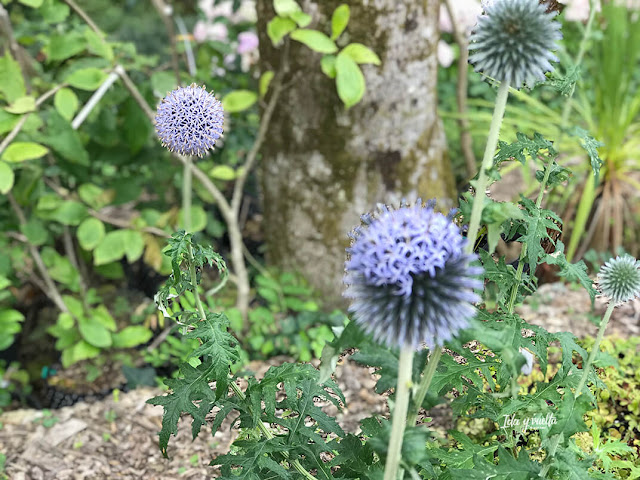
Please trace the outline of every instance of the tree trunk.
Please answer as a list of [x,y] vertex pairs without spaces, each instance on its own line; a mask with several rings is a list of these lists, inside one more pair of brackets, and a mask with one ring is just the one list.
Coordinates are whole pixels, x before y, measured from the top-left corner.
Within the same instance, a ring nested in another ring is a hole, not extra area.
[[[360,215],[373,209],[378,202],[396,205],[404,198],[408,200],[437,198],[440,210],[453,207],[454,184],[442,127],[436,112],[437,50],[439,0],[349,0],[351,18],[346,31],[338,42],[339,48],[350,42],[359,42],[375,50],[382,62],[381,66],[363,65],[367,87],[363,100],[347,111],[337,96],[335,82],[324,75],[320,68],[321,55],[294,41],[290,41],[288,59],[289,68],[283,82],[291,82],[282,93],[271,122],[263,149],[260,168],[265,234],[268,262],[287,271],[299,271],[322,294],[326,307],[344,306],[342,278],[349,231],[359,223]],[[257,0],[261,69],[278,71],[285,47],[274,48],[266,34],[266,24],[273,17],[272,0]],[[299,1],[305,13],[311,13],[314,19],[310,27],[329,33],[332,10],[345,1],[335,0]]]

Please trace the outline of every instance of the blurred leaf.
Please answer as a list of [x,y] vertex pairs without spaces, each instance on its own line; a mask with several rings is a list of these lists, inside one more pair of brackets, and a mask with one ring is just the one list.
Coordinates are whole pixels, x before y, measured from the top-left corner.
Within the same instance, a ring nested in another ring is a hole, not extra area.
[[27,6],[34,8],[38,8],[43,4],[43,0],[19,0],[19,2]]
[[259,82],[259,94],[262,99],[265,96],[268,90],[270,84],[274,76],[274,72],[270,70],[264,72],[261,76]]
[[102,84],[107,77],[107,74],[98,68],[91,67],[73,71],[72,73],[64,80],[72,86],[81,90],[94,91]]
[[74,56],[86,49],[86,41],[82,34],[76,31],[72,31],[64,34],[52,34],[49,43],[45,48],[45,52],[47,55],[49,62],[56,61],[62,61]]
[[30,96],[25,96],[17,99],[9,106],[4,109],[6,111],[13,114],[21,114],[29,112],[35,111],[36,107],[34,98]]
[[86,359],[93,358],[99,355],[101,351],[100,349],[83,340],[81,340],[71,347],[63,350],[61,359],[63,367],[67,368],[73,364]]
[[79,331],[83,338],[90,344],[96,347],[103,348],[109,348],[112,344],[111,333],[101,324],[91,319],[80,319],[78,325]]
[[46,136],[42,134],[38,135],[38,140],[42,143],[46,144],[68,161],[85,166],[89,166],[89,156],[80,139],[78,132],[73,129],[68,121],[55,111],[50,111],[47,123]]
[[227,165],[218,165],[214,167],[209,171],[209,176],[215,179],[227,181],[234,180],[237,175],[234,169]]
[[113,343],[113,348],[132,348],[145,343],[150,340],[154,333],[149,328],[142,326],[130,326],[112,335]]
[[336,75],[336,70],[335,66],[336,60],[336,55],[324,55],[321,60],[321,69],[323,73],[331,79],[335,79]]
[[338,94],[345,105],[347,109],[358,103],[363,97],[365,90],[365,79],[360,69],[354,60],[341,52],[336,59],[336,82]]
[[301,11],[300,7],[295,0],[273,0],[273,5],[277,15],[283,16],[287,16],[293,13]]
[[333,11],[331,22],[332,32],[331,39],[336,40],[342,33],[346,27],[349,21],[350,15],[350,7],[346,4],[342,4]]
[[27,238],[31,244],[37,246],[41,245],[45,243],[48,237],[47,229],[46,229],[41,221],[33,216],[28,219],[26,223],[20,226],[20,230]]
[[[49,246],[42,249],[42,258],[44,263],[49,271],[49,273],[54,280],[61,283],[72,291],[77,292],[79,289],[79,273],[76,268],[72,265],[68,258],[61,255]],[[72,307],[77,316],[81,316],[82,312],[82,307],[76,309],[72,301],[67,306],[71,311]]]
[[52,213],[51,218],[63,224],[68,225],[77,226],[88,216],[88,212],[86,206],[79,202],[73,201],[65,201]]
[[39,144],[31,142],[12,142],[5,150],[2,155],[1,159],[7,162],[15,163],[39,158],[47,153],[48,149]]
[[11,346],[14,340],[15,335],[21,331],[21,327],[20,322],[24,322],[24,315],[19,311],[11,309],[2,309],[0,312],[0,329],[3,333],[0,337],[0,351],[5,350]]
[[105,227],[102,221],[97,218],[89,217],[80,224],[77,231],[77,236],[80,246],[85,250],[90,251],[97,247],[102,241],[105,235]]
[[22,75],[19,64],[11,56],[8,49],[7,49],[4,56],[0,58],[0,91],[9,103],[17,99],[26,95],[26,92]]
[[[204,230],[207,222],[206,213],[201,206],[191,206],[191,232],[198,232]],[[181,209],[178,216],[178,222],[177,229],[184,229],[184,225],[183,210]]]
[[292,13],[288,15],[288,17],[295,21],[298,26],[298,27],[302,28],[306,27],[311,23],[312,17],[309,15],[301,11],[297,11]]
[[7,194],[13,188],[15,176],[13,170],[7,163],[0,161],[0,194]]
[[128,98],[124,103],[122,107],[122,114],[124,115],[123,128],[123,135],[128,144],[132,154],[138,153],[147,142],[152,129],[151,123],[142,110],[132,98]]
[[224,110],[230,113],[235,113],[240,112],[249,108],[257,101],[257,95],[255,92],[248,90],[235,90],[222,97],[222,103]]
[[111,314],[104,305],[100,305],[91,311],[92,319],[99,323],[109,331],[114,332],[117,330],[117,325],[115,320]]
[[107,205],[113,201],[115,192],[112,190],[105,190],[94,184],[88,183],[78,186],[78,193],[81,199],[89,206],[97,210]]
[[267,25],[267,33],[272,42],[274,46],[278,44],[284,37],[291,32],[296,29],[296,24],[293,20],[286,18],[278,17],[274,17]]
[[340,53],[350,57],[358,64],[371,64],[380,65],[381,61],[375,52],[374,52],[368,47],[362,44],[358,43],[349,43]]
[[89,50],[92,53],[98,56],[102,57],[111,62],[114,58],[113,50],[107,41],[101,36],[88,27],[85,28],[84,36],[88,44]]
[[321,32],[310,29],[296,29],[291,34],[291,38],[306,45],[306,46],[319,53],[327,53],[329,54],[337,52],[338,49],[334,42],[327,36]]
[[54,95],[54,105],[59,114],[68,121],[72,120],[74,115],[77,111],[79,106],[79,102],[75,93],[69,88],[62,88]]
[[141,257],[143,253],[144,247],[144,240],[141,233],[137,231],[129,230],[122,230],[124,237],[125,252],[128,262],[132,263]]
[[168,93],[176,88],[176,79],[175,75],[171,72],[163,71],[159,71],[161,72],[156,72],[151,75],[151,84],[155,94],[160,97],[164,97]]
[[52,24],[56,24],[61,22],[69,15],[70,11],[69,6],[62,2],[58,0],[44,0],[43,4],[39,11],[42,15],[45,22]]
[[122,230],[116,230],[108,233],[94,250],[94,265],[99,266],[121,259],[125,254],[125,236]]

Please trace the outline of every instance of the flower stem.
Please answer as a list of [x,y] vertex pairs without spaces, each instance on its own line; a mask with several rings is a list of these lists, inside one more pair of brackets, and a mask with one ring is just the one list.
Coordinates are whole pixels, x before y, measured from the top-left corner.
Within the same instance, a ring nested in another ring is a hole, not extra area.
[[509,90],[509,82],[502,82],[499,87],[498,91],[488,138],[478,178],[474,185],[476,194],[473,204],[467,237],[468,241],[466,247],[467,253],[472,253],[475,245],[479,227],[486,194],[485,191],[487,186],[488,180],[486,172],[492,165],[494,156],[498,141],[499,134],[507,102]]
[[405,429],[409,402],[409,391],[412,375],[412,366],[414,351],[411,346],[406,346],[401,348],[398,369],[398,378],[396,392],[396,401],[393,416],[391,436],[385,468],[384,480],[397,480],[399,465],[400,466],[403,437]]
[[192,192],[192,160],[190,156],[187,156],[184,164],[183,171],[182,199],[183,221],[184,230],[189,233],[192,227],[191,220]]
[[436,346],[431,353],[426,366],[413,402],[413,407],[407,419],[407,426],[414,426],[420,409],[425,398],[442,354],[442,346]]
[[589,356],[586,365],[583,365],[583,373],[579,384],[576,390],[576,397],[581,394],[581,392],[586,383],[591,365],[592,365],[598,352],[599,352],[600,344],[604,336],[605,331],[613,310],[617,304],[611,300],[602,319],[596,339]]

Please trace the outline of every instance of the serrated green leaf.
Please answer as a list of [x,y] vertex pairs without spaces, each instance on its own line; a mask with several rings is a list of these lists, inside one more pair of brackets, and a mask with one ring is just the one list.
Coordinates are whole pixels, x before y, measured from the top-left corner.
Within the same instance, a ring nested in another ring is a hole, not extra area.
[[321,53],[329,54],[337,52],[338,49],[334,42],[327,36],[323,33],[312,29],[295,29],[290,35],[292,39],[302,43],[314,51]]
[[105,236],[106,230],[103,222],[96,218],[91,217],[84,220],[78,227],[77,234],[78,241],[81,247],[85,250],[90,251],[97,247],[101,243]]
[[1,159],[10,163],[16,163],[28,160],[31,160],[39,158],[43,156],[48,152],[47,148],[37,143],[31,142],[12,142],[5,150],[2,155]]
[[235,90],[226,95],[222,99],[222,104],[225,110],[230,113],[235,113],[243,111],[251,107],[256,102],[258,97],[255,92],[248,90]]
[[524,133],[519,132],[516,134],[517,140],[511,144],[501,141],[498,144],[499,151],[494,158],[494,165],[497,166],[504,161],[514,158],[519,161],[524,165],[526,162],[526,154],[535,160],[539,152],[544,151],[548,151],[549,155],[554,157],[558,154],[553,147],[553,142],[546,140],[540,133],[535,133],[533,139],[529,139]]
[[340,53],[346,55],[351,58],[358,64],[369,64],[380,65],[381,61],[375,52],[374,52],[368,47],[362,44],[358,43],[349,43]]
[[553,265],[557,265],[561,268],[557,275],[570,282],[577,282],[581,284],[589,294],[592,302],[595,300],[596,292],[593,282],[587,272],[587,265],[581,260],[573,264],[567,260],[564,251],[564,244],[558,240],[554,253],[544,256],[541,261]]
[[168,443],[171,435],[177,435],[177,424],[183,412],[192,415],[192,430],[194,438],[199,433],[201,426],[206,423],[206,416],[213,406],[215,401],[214,393],[208,382],[212,379],[213,367],[208,367],[203,364],[193,368],[189,363],[182,363],[179,368],[180,377],[175,379],[167,379],[163,382],[171,389],[171,393],[149,399],[147,403],[163,407],[162,429],[159,434],[159,447],[164,457],[168,459],[167,452]]
[[79,107],[79,102],[75,93],[70,88],[62,88],[54,95],[54,105],[59,114],[68,121],[72,120],[74,115]]
[[604,143],[600,142],[593,137],[585,130],[579,127],[574,127],[571,134],[578,137],[580,140],[580,144],[587,153],[589,157],[593,174],[595,178],[595,183],[598,184],[599,178],[599,173],[601,168],[604,163],[599,156],[597,149],[600,147],[604,146]]
[[340,4],[334,11],[332,15],[331,23],[332,31],[331,39],[336,40],[342,33],[345,29],[349,21],[350,15],[350,7],[346,4]]
[[354,60],[341,52],[337,57],[335,62],[336,74],[336,83],[338,95],[347,109],[356,104],[363,98],[365,90],[365,80],[361,70]]
[[6,162],[0,161],[0,194],[7,194],[13,188],[15,177],[13,170]]
[[73,87],[83,90],[94,91],[105,81],[108,75],[100,69],[92,67],[81,69],[73,72],[65,78],[66,82]]
[[296,29],[296,23],[292,20],[288,18],[278,17],[274,17],[267,25],[267,33],[273,44],[275,46],[289,33]]

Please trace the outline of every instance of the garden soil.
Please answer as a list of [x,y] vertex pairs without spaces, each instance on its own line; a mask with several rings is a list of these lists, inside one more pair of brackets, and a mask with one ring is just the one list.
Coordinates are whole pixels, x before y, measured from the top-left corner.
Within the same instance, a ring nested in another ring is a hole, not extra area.
[[[0,415],[0,451],[6,455],[5,473],[12,480],[69,480],[134,479],[157,480],[182,479],[188,480],[216,478],[218,471],[207,464],[216,456],[227,452],[238,431],[230,429],[229,419],[214,436],[205,426],[200,435],[192,442],[189,417],[183,417],[178,426],[178,435],[170,439],[168,451],[169,459],[163,458],[157,444],[157,432],[161,429],[162,407],[147,405],[145,400],[162,393],[160,389],[143,388],[91,403],[82,402],[51,412],[51,417],[43,417],[43,411],[28,409],[11,411]],[[587,334],[594,335],[598,328],[586,319],[591,313],[595,319],[601,316],[605,308],[604,302],[598,299],[593,314],[588,296],[582,291],[560,283],[542,285],[536,294],[519,312],[529,322],[541,325],[553,332],[568,330],[580,336]],[[332,405],[323,405],[327,413],[336,415],[339,423],[347,431],[357,433],[360,419],[376,414],[387,415],[386,396],[377,395],[374,390],[376,379],[373,371],[344,358],[337,368],[336,377],[347,399],[347,407],[338,414]],[[640,301],[636,300],[616,309],[606,334],[624,337],[640,335]],[[441,432],[452,426],[451,412],[445,405],[428,412],[432,420],[428,423]],[[261,377],[271,365],[277,365],[287,360],[275,357],[268,362],[253,363],[247,367]]]

